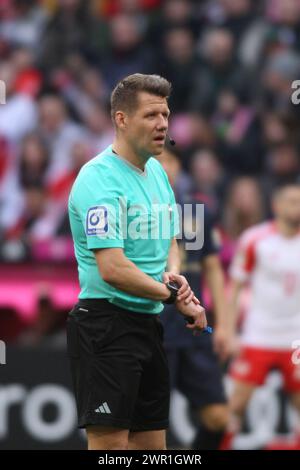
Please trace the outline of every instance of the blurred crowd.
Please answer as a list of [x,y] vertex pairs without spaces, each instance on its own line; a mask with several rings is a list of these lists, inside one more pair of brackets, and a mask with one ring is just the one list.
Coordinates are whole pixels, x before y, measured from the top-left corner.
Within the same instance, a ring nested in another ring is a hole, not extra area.
[[[0,79],[6,84],[6,104],[0,104],[0,261],[5,262],[52,260],[73,261],[67,212],[67,201],[70,188],[81,166],[105,148],[112,141],[113,131],[109,110],[109,94],[119,79],[134,72],[161,74],[172,82],[170,134],[176,142],[175,152],[181,168],[181,177],[176,180],[178,195],[190,189],[196,190],[212,212],[220,228],[224,249],[224,257],[230,259],[237,238],[242,230],[270,216],[270,194],[276,185],[300,174],[299,143],[300,106],[292,103],[292,82],[300,78],[300,0],[18,0],[0,0]],[[58,238],[61,242],[59,251],[51,246]]]

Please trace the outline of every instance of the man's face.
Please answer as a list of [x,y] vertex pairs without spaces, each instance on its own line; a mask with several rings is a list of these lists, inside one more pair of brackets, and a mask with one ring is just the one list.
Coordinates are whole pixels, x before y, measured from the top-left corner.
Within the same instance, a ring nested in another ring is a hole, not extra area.
[[144,92],[140,92],[138,95],[138,104],[136,109],[129,114],[124,113],[124,127],[122,128],[125,139],[138,155],[146,158],[152,155],[159,155],[162,151],[164,147],[168,125],[168,118],[170,113],[166,98],[161,97]]
[[42,127],[48,132],[57,132],[62,124],[65,118],[65,111],[63,103],[59,99],[50,97],[46,97],[41,100],[39,108],[40,116],[40,122]]
[[274,200],[273,207],[274,212],[276,217],[282,220],[287,224],[295,228],[300,227],[300,188],[291,186],[285,188],[276,195]]

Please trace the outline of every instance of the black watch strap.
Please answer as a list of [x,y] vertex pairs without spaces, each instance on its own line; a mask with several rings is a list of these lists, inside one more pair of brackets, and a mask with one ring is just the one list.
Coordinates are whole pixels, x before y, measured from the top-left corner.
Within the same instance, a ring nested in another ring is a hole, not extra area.
[[163,302],[163,303],[168,304],[172,304],[176,301],[179,288],[180,288],[179,284],[175,281],[171,281],[167,283],[166,284],[166,285],[170,292],[170,295],[168,299]]

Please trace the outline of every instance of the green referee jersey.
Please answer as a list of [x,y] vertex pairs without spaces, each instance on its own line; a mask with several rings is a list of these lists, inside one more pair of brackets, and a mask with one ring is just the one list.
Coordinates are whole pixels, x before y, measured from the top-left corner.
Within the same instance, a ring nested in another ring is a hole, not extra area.
[[123,249],[126,256],[142,271],[157,281],[161,281],[166,266],[171,239],[179,233],[178,213],[173,192],[165,172],[159,162],[152,156],[147,162],[143,172],[113,152],[111,145],[107,149],[83,166],[73,185],[69,199],[69,215],[77,262],[81,289],[79,299],[103,298],[114,304],[126,309],[138,312],[159,313],[163,307],[161,302],[139,297],[139,293],[131,295],[117,289],[105,282],[101,277],[93,251],[95,249],[119,247]]

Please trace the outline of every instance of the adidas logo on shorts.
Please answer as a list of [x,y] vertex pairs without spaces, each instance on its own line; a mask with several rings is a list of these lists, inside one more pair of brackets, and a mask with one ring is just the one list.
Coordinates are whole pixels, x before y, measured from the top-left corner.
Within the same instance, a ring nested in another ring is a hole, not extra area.
[[96,413],[109,414],[111,414],[111,411],[107,403],[108,402],[105,402],[96,409],[95,410]]

